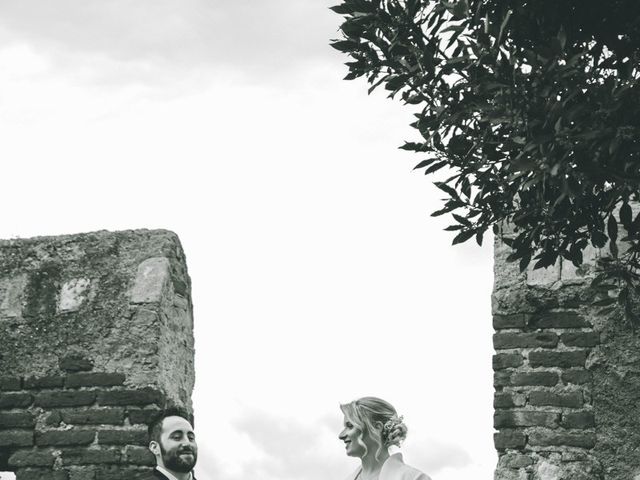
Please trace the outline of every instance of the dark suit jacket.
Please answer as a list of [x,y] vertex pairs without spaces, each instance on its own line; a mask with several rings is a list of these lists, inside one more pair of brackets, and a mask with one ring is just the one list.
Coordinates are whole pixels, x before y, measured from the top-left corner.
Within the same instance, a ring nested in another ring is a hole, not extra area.
[[[154,468],[153,472],[153,476],[152,478],[160,480],[169,480],[165,475],[158,470]],[[196,480],[196,479],[193,475],[192,480]]]

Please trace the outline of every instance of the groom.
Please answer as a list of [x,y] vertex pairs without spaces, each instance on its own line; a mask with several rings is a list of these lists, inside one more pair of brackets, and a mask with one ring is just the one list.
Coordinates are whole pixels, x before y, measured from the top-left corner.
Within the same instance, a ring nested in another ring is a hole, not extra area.
[[156,458],[156,468],[153,472],[155,479],[164,480],[196,480],[192,472],[197,460],[197,445],[194,432],[189,417],[185,412],[178,409],[170,409],[162,412],[149,426],[149,448]]

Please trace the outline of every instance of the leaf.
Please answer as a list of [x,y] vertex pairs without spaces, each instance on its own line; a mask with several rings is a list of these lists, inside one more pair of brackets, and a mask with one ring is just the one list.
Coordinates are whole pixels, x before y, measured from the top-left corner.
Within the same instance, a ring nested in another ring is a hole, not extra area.
[[340,4],[342,5],[338,5],[334,6],[328,8],[338,14],[348,14],[353,13],[353,9],[345,4]]
[[456,214],[452,214],[455,220],[462,224],[466,226],[471,226],[471,222],[465,218],[461,216]]
[[429,165],[435,161],[435,159],[427,159],[420,162],[413,168],[414,170],[418,169],[423,168]]
[[447,193],[453,198],[459,198],[458,194],[455,190],[455,189],[443,182],[434,182],[434,185],[441,190]]
[[401,146],[397,148],[409,151],[420,151],[422,147],[422,144],[420,144],[413,142],[406,142]]
[[432,213],[431,214],[430,216],[434,217],[439,216],[446,213],[451,212],[451,211],[456,209],[458,207],[454,204],[447,204],[445,207]]
[[611,213],[608,218],[607,229],[608,236],[612,243],[614,244],[617,239],[618,233],[618,227],[617,222],[613,214],[614,213]]
[[531,259],[531,254],[527,254],[520,259],[519,266],[519,270],[521,273],[524,272],[530,263]]
[[620,212],[620,220],[624,227],[628,230],[629,230],[632,220],[632,210],[629,204],[625,202],[621,207]]
[[503,34],[509,20],[512,14],[513,13],[511,9],[509,9],[506,15],[501,24],[497,40],[496,39],[496,44],[500,44],[502,39]]
[[432,173],[440,169],[448,163],[447,161],[441,161],[434,164],[430,167],[425,170],[425,175]]
[[597,248],[601,248],[604,247],[608,239],[606,235],[602,232],[598,230],[594,230],[591,235],[591,239],[593,246]]
[[347,53],[357,50],[361,44],[358,42],[351,40],[342,40],[340,41],[335,41],[329,45],[339,51]]
[[468,240],[476,234],[475,230],[468,230],[460,233],[453,239],[452,244],[452,245],[456,245],[457,244],[462,243]]
[[621,289],[618,295],[617,300],[619,305],[624,306],[627,301],[629,292],[627,288],[626,287]]

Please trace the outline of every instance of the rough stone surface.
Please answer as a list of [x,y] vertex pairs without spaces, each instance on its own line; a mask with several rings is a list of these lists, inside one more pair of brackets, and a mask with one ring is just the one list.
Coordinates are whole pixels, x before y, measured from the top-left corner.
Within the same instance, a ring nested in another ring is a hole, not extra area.
[[49,480],[146,479],[153,461],[145,451],[148,442],[146,426],[162,407],[178,405],[191,411],[191,396],[194,380],[193,358],[194,354],[193,325],[190,285],[183,252],[176,236],[172,232],[139,230],[120,232],[99,232],[66,236],[0,241],[0,432],[0,468],[15,471],[18,480]]
[[585,265],[576,267],[560,259],[553,267],[541,271],[529,270],[522,275],[504,260],[510,251],[497,240],[495,252],[495,279],[492,300],[495,355],[493,359],[494,372],[495,444],[499,457],[494,480],[614,480],[633,479],[640,474],[640,457],[636,454],[640,441],[640,352],[640,337],[634,334],[619,312],[601,313],[601,309],[591,304],[600,297],[590,284],[595,272],[594,261],[603,254],[595,248],[585,252]]
[[90,280],[86,278],[74,278],[64,283],[60,291],[58,305],[58,312],[66,312],[77,311],[86,298],[86,292],[90,284]]
[[143,261],[138,267],[134,285],[130,293],[131,303],[154,303],[160,301],[165,284],[169,277],[169,261],[164,257],[154,257]]
[[[189,280],[181,247],[176,236],[169,231],[98,232],[66,236],[0,241],[0,302],[5,306],[0,311],[0,338],[4,339],[0,360],[0,372],[9,372],[16,377],[40,377],[59,374],[63,371],[91,371],[126,373],[130,383],[138,385],[160,383],[173,386],[168,394],[178,402],[189,403],[186,393],[192,391],[193,379],[193,364],[192,312],[189,297]],[[175,344],[182,344],[186,355],[175,355]],[[144,301],[144,312],[134,301]]]

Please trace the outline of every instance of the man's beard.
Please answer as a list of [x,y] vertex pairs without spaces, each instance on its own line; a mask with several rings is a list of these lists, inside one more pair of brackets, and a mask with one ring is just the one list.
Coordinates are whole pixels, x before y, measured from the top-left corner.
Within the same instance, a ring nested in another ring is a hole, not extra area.
[[[163,462],[166,468],[173,471],[183,473],[187,473],[192,471],[196,463],[197,458],[197,454],[195,450],[191,448],[174,449],[174,450],[167,452],[160,442],[160,448],[162,455]],[[181,453],[189,453],[194,457],[191,459],[185,459],[180,456]]]

